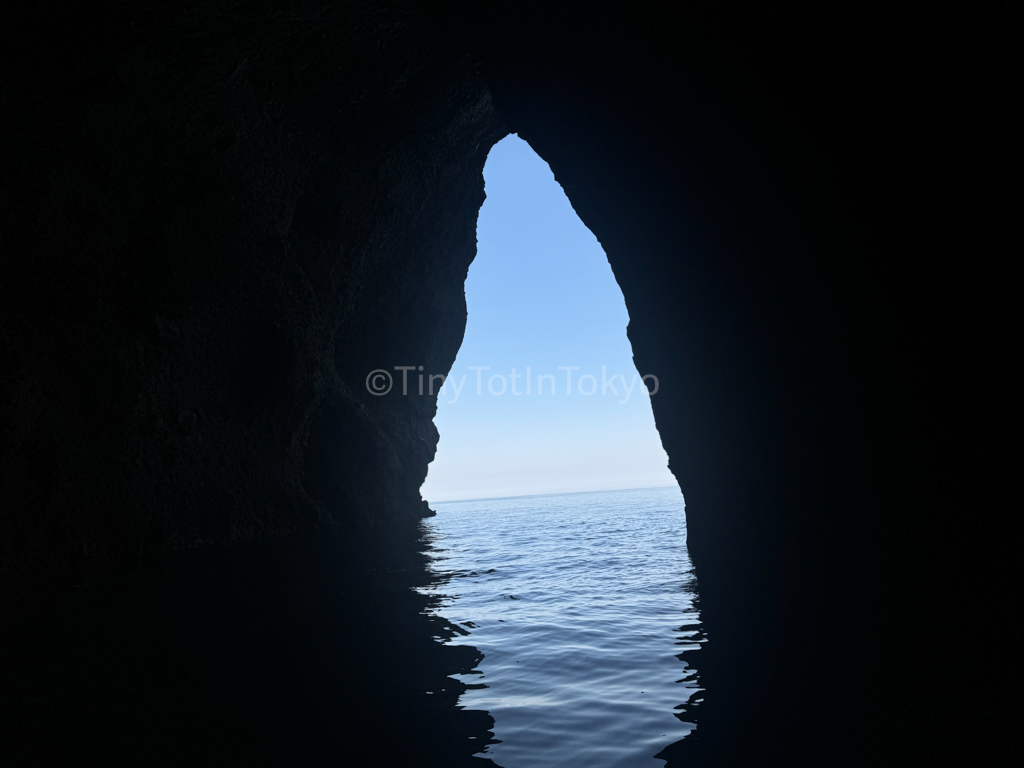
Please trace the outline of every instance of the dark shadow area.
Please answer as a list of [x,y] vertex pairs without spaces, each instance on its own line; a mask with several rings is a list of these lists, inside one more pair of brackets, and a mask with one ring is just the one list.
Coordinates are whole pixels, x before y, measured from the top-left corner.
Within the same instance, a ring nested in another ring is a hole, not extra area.
[[6,765],[49,765],[426,766],[439,768],[492,765],[490,761],[470,756],[488,742],[492,720],[485,714],[455,707],[463,685],[447,675],[465,673],[478,664],[480,656],[471,646],[448,647],[438,641],[452,634],[446,621],[429,613],[432,600],[412,590],[429,579],[414,530],[380,530],[351,537],[296,535],[249,545],[169,556],[162,570],[84,586],[55,600],[6,607],[0,638],[0,678],[3,682],[0,747]]

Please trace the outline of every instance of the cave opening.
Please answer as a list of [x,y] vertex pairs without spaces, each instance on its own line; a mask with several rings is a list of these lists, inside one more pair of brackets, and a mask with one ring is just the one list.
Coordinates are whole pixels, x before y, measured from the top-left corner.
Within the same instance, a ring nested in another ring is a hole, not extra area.
[[421,492],[438,514],[422,523],[435,580],[426,590],[452,633],[438,639],[479,649],[483,658],[475,670],[455,677],[466,686],[460,704],[494,717],[494,739],[479,750],[505,768],[578,761],[587,764],[656,764],[670,744],[679,744],[695,727],[689,707],[699,701],[699,687],[688,656],[702,641],[692,567],[685,546],[685,507],[655,425],[650,401],[661,388],[656,372],[637,371],[626,331],[629,318],[623,296],[600,243],[578,217],[547,164],[520,138],[512,134],[493,146],[484,169],[486,195],[477,226],[478,251],[466,281],[468,320],[463,344],[437,398],[438,451]]
[[477,230],[478,252],[466,279],[467,327],[460,351],[438,396],[435,423],[440,434],[439,448],[421,492],[429,502],[570,492],[677,486],[656,429],[648,395],[661,387],[656,372],[637,371],[626,331],[629,318],[623,296],[599,242],[581,221],[546,163],[520,138],[511,134],[492,148],[484,170],[487,198],[481,209]]

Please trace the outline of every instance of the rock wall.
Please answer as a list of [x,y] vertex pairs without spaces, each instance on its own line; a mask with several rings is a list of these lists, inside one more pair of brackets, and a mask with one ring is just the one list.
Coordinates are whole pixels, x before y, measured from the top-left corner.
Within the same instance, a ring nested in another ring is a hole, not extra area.
[[34,47],[55,36],[44,7],[29,28],[21,76],[5,85],[5,113],[21,115],[7,136],[4,164],[5,246],[3,300],[5,514],[0,531],[3,571],[9,577],[28,571],[74,578],[113,567],[137,567],[161,549],[240,539],[290,529],[415,518],[427,512],[418,492],[437,441],[431,398],[373,398],[363,384],[370,369],[411,363],[447,371],[461,342],[466,316],[463,283],[475,250],[475,221],[483,196],[482,168],[489,146],[505,133],[484,85],[466,60],[425,38],[401,7],[246,7],[213,3],[169,11],[98,8],[70,21],[58,41],[78,54],[57,67]]

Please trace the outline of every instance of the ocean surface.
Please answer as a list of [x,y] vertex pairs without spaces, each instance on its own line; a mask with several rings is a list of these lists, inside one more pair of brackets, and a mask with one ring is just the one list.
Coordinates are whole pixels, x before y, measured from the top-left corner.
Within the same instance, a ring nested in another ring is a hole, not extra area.
[[493,740],[481,746],[480,755],[505,768],[664,766],[656,754],[694,731],[693,708],[702,698],[698,675],[701,635],[696,586],[686,547],[684,501],[678,487],[434,503],[437,515],[422,524],[435,581],[418,590],[434,598],[434,612],[445,619],[454,635],[444,643],[475,646],[484,656],[473,673],[456,678],[470,686],[458,702],[462,708],[487,711],[495,720]]

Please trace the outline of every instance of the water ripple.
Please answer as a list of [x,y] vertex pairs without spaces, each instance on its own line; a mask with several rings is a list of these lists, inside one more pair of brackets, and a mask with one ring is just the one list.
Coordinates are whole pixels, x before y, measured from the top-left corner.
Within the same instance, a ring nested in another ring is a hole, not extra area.
[[474,646],[485,655],[478,668],[458,678],[470,687],[459,701],[464,708],[487,711],[494,717],[496,741],[479,751],[506,768],[558,766],[652,766],[662,764],[654,755],[688,735],[696,726],[688,719],[701,689],[691,662],[704,639],[696,605],[695,583],[687,551],[684,506],[679,489],[665,488],[446,503],[436,505],[438,515],[424,522],[424,538],[436,580],[420,590],[435,597],[435,611],[446,619],[453,634],[445,643]]

